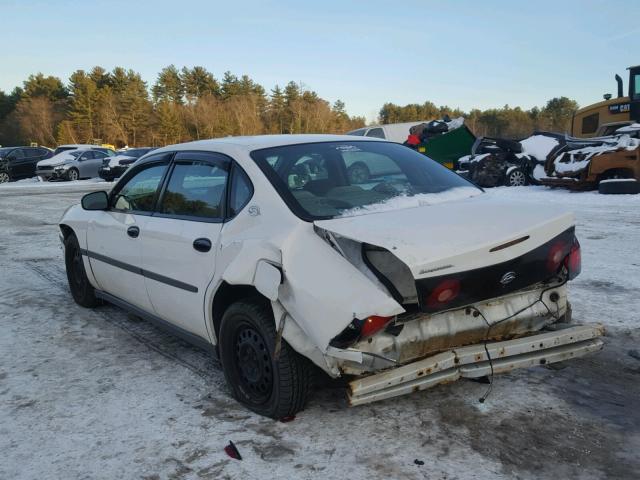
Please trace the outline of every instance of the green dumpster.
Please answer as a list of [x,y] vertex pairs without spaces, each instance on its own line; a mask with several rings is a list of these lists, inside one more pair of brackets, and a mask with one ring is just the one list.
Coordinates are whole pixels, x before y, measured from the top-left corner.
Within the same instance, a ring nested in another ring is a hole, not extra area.
[[461,157],[471,154],[471,150],[476,138],[474,134],[464,125],[444,133],[431,137],[425,142],[417,145],[417,151],[426,155],[436,161],[451,169],[457,169],[457,160]]

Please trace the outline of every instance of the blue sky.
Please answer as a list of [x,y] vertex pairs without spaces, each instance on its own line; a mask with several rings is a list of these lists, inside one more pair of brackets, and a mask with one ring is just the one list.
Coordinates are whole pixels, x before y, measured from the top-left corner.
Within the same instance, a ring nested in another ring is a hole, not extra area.
[[0,0],[0,22],[2,29],[0,89],[10,91],[31,73],[42,72],[66,79],[75,70],[100,65],[108,69],[118,65],[138,71],[150,85],[161,68],[172,63],[181,66],[203,65],[220,78],[226,69],[238,74],[247,74],[267,88],[293,80],[302,83],[330,101],[343,99],[349,112],[373,119],[385,100],[400,104],[430,100],[437,104],[468,109],[519,105],[525,108],[544,104],[550,97],[564,95],[574,98],[582,105],[597,101],[604,92],[615,93],[614,73],[620,73],[626,81],[626,66],[640,64],[640,1],[561,0],[513,1],[325,1],[315,2],[293,1],[142,1]]

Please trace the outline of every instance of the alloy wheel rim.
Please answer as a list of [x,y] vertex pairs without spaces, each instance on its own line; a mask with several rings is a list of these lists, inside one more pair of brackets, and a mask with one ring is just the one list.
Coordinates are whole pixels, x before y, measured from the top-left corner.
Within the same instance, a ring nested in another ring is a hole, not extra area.
[[9,175],[5,172],[1,172],[0,175],[0,183],[5,183],[9,182]]
[[70,180],[74,181],[78,179],[78,175],[76,171],[75,170],[71,170],[69,173],[69,176]]
[[525,178],[524,174],[520,171],[515,171],[511,173],[510,178],[510,182],[512,186],[523,186],[525,183]]

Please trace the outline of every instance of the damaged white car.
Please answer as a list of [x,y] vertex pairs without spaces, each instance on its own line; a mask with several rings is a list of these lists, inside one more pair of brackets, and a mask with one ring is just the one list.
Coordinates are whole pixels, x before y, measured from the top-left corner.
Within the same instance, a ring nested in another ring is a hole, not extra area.
[[[602,349],[602,327],[572,325],[565,284],[580,272],[581,260],[572,215],[536,206],[514,206],[497,201],[443,166],[406,147],[381,140],[329,135],[295,135],[228,138],[175,145],[156,150],[136,161],[110,192],[92,192],[65,213],[60,224],[69,284],[76,303],[90,308],[105,300],[168,327],[194,343],[212,349],[219,357],[233,396],[254,411],[277,419],[302,410],[310,390],[313,363],[331,376],[354,376],[349,385],[349,403],[356,405],[400,395],[464,377],[475,377],[577,357]],[[355,182],[346,169],[356,161],[382,173]]]

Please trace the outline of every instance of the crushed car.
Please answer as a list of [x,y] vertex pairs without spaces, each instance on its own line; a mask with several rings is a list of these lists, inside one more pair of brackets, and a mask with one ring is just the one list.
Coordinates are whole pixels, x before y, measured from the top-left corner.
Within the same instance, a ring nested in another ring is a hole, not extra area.
[[[599,325],[573,324],[566,285],[581,272],[581,254],[572,214],[560,209],[505,204],[436,162],[411,149],[388,141],[332,135],[278,135],[216,139],[163,147],[136,161],[110,191],[92,192],[65,212],[59,224],[72,299],[83,307],[96,307],[104,300],[161,325],[218,356],[232,395],[254,412],[274,418],[290,417],[305,406],[317,367],[332,377],[349,376],[348,398],[353,406],[406,394],[462,378],[475,378],[579,357],[601,350],[603,330]],[[346,169],[353,156],[368,164],[386,160],[385,173],[352,181]]]
[[560,148],[560,144],[555,134],[550,134],[546,132],[536,132],[531,136],[519,141],[509,139],[489,137],[481,137],[477,138],[471,150],[471,154],[458,159],[458,173],[482,187],[536,185],[540,183],[540,179],[545,176],[544,166],[548,157],[556,152]]
[[553,156],[548,158],[545,164],[546,176],[540,180],[545,185],[556,187],[564,187],[574,190],[585,190],[598,189],[601,194],[636,194],[640,192],[640,124],[634,124],[617,130],[615,135],[585,139],[577,139],[559,136],[559,140],[562,146]]

